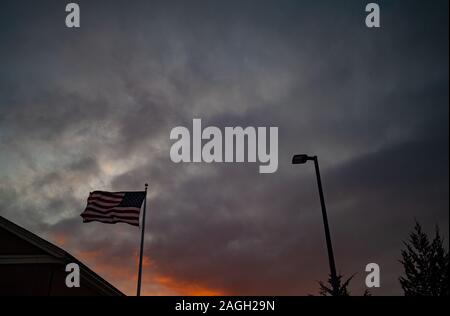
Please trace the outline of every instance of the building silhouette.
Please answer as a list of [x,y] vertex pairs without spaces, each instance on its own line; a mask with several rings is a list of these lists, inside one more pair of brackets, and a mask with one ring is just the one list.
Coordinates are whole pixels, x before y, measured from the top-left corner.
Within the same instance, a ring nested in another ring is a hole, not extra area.
[[[13,295],[40,296],[120,296],[125,295],[74,257],[62,249],[4,218],[0,215],[0,296]],[[68,288],[64,282],[69,272],[64,271],[68,263],[77,263],[80,269],[80,288]]]

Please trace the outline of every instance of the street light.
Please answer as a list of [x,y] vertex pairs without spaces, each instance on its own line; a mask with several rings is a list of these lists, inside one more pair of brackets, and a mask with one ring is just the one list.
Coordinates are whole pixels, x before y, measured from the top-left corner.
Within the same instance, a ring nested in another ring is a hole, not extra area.
[[328,222],[326,209],[321,180],[319,167],[318,160],[317,156],[310,156],[303,154],[298,155],[294,155],[292,160],[292,164],[304,164],[311,160],[314,161],[315,168],[318,187],[321,205],[324,227],[327,247],[331,276],[331,283],[333,291],[333,295],[336,296],[339,294],[339,285],[334,257],[332,245],[330,232]]

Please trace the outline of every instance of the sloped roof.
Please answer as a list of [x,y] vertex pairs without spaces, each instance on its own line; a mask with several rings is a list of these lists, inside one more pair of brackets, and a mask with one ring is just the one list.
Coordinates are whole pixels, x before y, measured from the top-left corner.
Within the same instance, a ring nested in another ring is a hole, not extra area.
[[60,263],[62,264],[75,263],[79,265],[81,278],[100,293],[107,296],[123,296],[124,294],[108,282],[98,275],[77,259],[61,248],[36,235],[1,216],[0,217],[0,228],[5,230],[40,249],[47,255],[29,255],[3,256],[0,260],[2,264],[15,263]]

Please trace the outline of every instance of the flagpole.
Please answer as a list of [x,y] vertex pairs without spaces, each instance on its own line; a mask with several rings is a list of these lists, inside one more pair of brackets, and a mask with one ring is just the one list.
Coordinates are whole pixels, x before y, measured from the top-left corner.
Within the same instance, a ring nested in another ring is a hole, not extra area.
[[139,268],[138,272],[137,291],[137,296],[140,296],[141,291],[141,287],[142,267],[143,254],[144,246],[144,241],[145,227],[146,211],[146,207],[147,193],[148,185],[146,182],[145,187],[145,195],[142,222],[141,240],[140,247]]

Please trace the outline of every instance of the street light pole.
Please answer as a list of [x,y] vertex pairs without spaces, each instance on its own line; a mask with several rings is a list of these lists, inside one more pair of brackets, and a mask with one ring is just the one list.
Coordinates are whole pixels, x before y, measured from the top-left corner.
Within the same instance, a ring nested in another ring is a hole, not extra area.
[[331,238],[327,215],[325,202],[322,185],[318,160],[318,156],[313,156],[313,157],[305,155],[295,155],[292,162],[294,164],[303,164],[308,161],[313,160],[314,162],[316,174],[318,188],[321,206],[324,227],[326,240],[329,263],[331,276],[331,281],[333,296],[339,295],[339,287],[337,274]]
[[317,181],[319,193],[322,212],[326,241],[330,268],[331,276],[331,282],[333,289],[333,295],[337,297],[339,289],[336,267],[333,250],[330,231],[328,221],[323,191],[320,173],[318,160],[317,155],[313,157],[315,168]]

